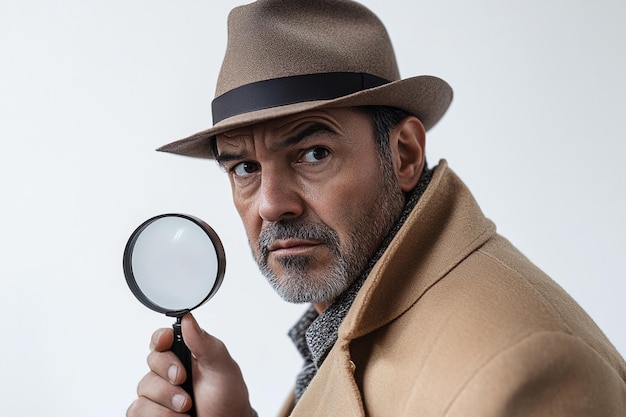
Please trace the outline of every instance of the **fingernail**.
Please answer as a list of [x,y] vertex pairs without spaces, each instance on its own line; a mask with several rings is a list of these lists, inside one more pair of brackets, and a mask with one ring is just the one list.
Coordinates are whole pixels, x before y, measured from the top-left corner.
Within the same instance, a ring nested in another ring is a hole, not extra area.
[[186,400],[183,394],[174,394],[172,398],[172,404],[176,410],[181,410],[184,405]]
[[178,371],[178,367],[175,365],[171,365],[168,369],[168,377],[170,381],[170,382],[175,384],[177,381]]

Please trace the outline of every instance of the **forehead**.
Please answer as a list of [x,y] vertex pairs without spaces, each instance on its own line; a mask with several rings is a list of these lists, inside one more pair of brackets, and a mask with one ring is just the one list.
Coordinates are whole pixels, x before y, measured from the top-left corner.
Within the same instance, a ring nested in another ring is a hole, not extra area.
[[273,119],[252,125],[227,131],[216,136],[216,143],[218,151],[242,146],[247,142],[261,137],[267,140],[278,140],[287,137],[312,124],[318,124],[326,126],[339,134],[346,134],[357,127],[369,126],[367,115],[352,108],[336,108],[334,109],[322,109],[304,112],[280,118]]

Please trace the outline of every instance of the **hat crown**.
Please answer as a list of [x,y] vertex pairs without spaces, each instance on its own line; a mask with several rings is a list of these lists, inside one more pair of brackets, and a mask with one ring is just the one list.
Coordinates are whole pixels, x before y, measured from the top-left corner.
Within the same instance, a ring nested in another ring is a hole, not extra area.
[[337,72],[352,72],[372,74],[390,81],[401,79],[390,39],[382,22],[370,11],[358,3],[342,0],[260,0],[254,3],[233,9],[229,15],[228,24],[228,42],[216,89],[216,97],[244,85],[266,80],[297,75]]

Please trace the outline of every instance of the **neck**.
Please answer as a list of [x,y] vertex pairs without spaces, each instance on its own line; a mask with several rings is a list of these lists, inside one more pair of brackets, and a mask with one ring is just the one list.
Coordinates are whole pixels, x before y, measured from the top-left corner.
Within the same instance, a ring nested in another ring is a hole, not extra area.
[[326,301],[328,302],[318,303],[314,303],[313,306],[315,309],[317,313],[321,315],[333,302],[334,301]]

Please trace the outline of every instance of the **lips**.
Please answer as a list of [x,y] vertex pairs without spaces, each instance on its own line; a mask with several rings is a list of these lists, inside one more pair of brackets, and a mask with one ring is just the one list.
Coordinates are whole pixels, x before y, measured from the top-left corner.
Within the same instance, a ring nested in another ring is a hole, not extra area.
[[321,244],[320,242],[316,241],[297,239],[285,239],[287,240],[278,239],[268,246],[268,251],[277,254],[289,254],[308,250],[312,248]]

